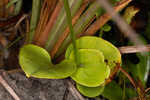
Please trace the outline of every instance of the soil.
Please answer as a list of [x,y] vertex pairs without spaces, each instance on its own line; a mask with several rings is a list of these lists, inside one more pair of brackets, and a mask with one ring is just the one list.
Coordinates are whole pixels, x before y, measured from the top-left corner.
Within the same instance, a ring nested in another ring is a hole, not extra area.
[[[64,80],[53,80],[43,79],[27,78],[23,73],[19,72],[20,73],[7,74],[3,75],[3,77],[14,90],[18,96],[19,96],[21,100],[65,100],[63,99],[66,89],[67,86],[64,84]],[[12,97],[5,89],[1,84],[0,86],[0,100],[15,100]],[[74,99],[70,92],[68,96],[67,95],[67,100],[74,100]]]

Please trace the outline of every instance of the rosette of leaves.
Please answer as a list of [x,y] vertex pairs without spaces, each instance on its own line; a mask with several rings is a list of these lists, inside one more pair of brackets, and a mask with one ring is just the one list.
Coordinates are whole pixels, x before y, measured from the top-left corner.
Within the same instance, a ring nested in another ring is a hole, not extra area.
[[81,37],[80,39],[76,40],[75,39],[75,34],[74,34],[71,22],[71,13],[69,9],[69,5],[67,0],[64,0],[64,6],[66,10],[67,20],[68,18],[68,23],[71,33],[73,44],[72,44],[68,47],[65,55],[65,59],[61,63],[56,65],[52,64],[50,55],[49,54],[46,50],[40,47],[31,44],[23,46],[20,51],[19,56],[19,62],[22,68],[25,72],[27,76],[32,76],[38,78],[59,79],[65,78],[70,76],[77,84],[77,88],[84,96],[93,97],[100,95],[103,92],[105,80],[108,78],[111,72],[117,64],[121,63],[121,57],[120,53],[117,48],[110,43],[100,38],[91,36]]
[[[121,63],[121,55],[118,49],[110,43],[109,42],[97,37],[91,36],[84,36],[86,37],[82,37],[76,41],[76,43],[79,55],[78,60],[79,58],[79,63],[77,66],[77,71],[72,74],[71,77],[77,84],[77,88],[84,96],[93,97],[97,96],[101,94],[104,88],[104,85],[105,81],[109,76],[111,72],[117,65]],[[68,48],[65,55],[65,58],[69,60],[73,60],[75,59],[73,51],[73,45],[71,44]]]
[[38,46],[31,44],[26,45],[21,48],[19,55],[19,62],[22,68],[28,77],[32,76],[33,77],[39,78],[56,79],[62,79],[67,77],[71,77],[77,84],[77,88],[84,96],[93,97],[100,95],[103,91],[104,89],[105,81],[109,76],[114,67],[116,67],[116,64],[121,63],[121,57],[120,53],[117,48],[110,43],[106,41],[101,38],[92,36],[87,36],[83,37],[79,38],[81,39],[76,40],[77,47],[79,55],[78,57],[79,63],[80,64],[76,65],[73,51],[73,47],[71,43],[67,50],[65,55],[65,59],[61,63],[56,65],[52,64],[50,55],[49,54],[46,50]]

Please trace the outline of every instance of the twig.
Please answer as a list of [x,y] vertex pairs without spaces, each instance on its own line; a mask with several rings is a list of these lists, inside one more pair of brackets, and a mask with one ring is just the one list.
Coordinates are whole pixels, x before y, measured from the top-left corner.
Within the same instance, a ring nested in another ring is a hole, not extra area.
[[9,37],[10,40],[13,40],[17,33],[17,31],[20,26],[21,22],[27,18],[28,18],[28,15],[27,14],[23,14],[19,20],[17,22],[13,29],[13,32],[12,33]]
[[1,74],[0,77],[0,82],[4,87],[12,96],[15,100],[21,100],[17,94],[15,92],[8,84],[3,78]]
[[137,86],[135,82],[131,76],[121,67],[119,65],[119,70],[129,79],[133,86],[137,89]]
[[81,96],[81,95],[76,89],[71,81],[67,80],[66,79],[68,86],[68,88],[69,90],[76,99],[77,100],[86,100],[82,97],[84,96]]
[[141,48],[143,47],[139,48],[138,46],[126,46],[120,47],[118,48],[121,53],[124,54],[134,53],[143,52],[150,52],[150,43],[149,45],[145,45],[145,47],[146,49]]
[[[127,77],[135,88],[138,94],[139,94],[139,98],[140,100],[144,100],[144,97],[142,93],[141,95],[141,91],[140,93],[141,90],[140,87],[138,87],[136,83],[132,77],[127,73],[129,72],[126,72],[123,68],[119,66],[119,70]],[[139,89],[140,89],[140,90],[139,91]]]
[[20,69],[12,69],[14,70],[5,71],[9,74],[20,72],[24,72]]
[[9,19],[4,21],[0,21],[0,28],[4,27],[8,25],[16,23],[18,20],[19,19],[21,18],[22,14],[21,12],[20,14]]
[[127,23],[123,20],[119,14],[115,12],[115,11],[112,7],[108,2],[107,0],[98,0],[99,4],[111,15],[113,20],[115,21],[117,25],[124,34],[125,35],[136,45],[138,46],[136,47],[143,49],[141,50],[145,50],[148,49],[144,46],[143,42],[139,39],[139,35],[137,34],[136,33]]
[[17,29],[23,20],[27,18],[29,16],[26,14],[22,15],[21,17],[17,22],[14,28]]
[[68,100],[69,91],[67,87],[63,96],[63,100]]
[[150,92],[150,87],[146,89],[145,92],[146,94],[149,90]]

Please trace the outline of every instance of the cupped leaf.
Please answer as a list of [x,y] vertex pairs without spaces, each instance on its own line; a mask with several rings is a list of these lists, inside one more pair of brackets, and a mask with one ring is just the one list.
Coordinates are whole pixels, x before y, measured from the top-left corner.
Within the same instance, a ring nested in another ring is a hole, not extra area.
[[[71,78],[77,82],[78,83],[85,86],[90,87],[95,87],[99,86],[104,83],[106,78],[108,78],[110,72],[110,68],[106,65],[104,61],[104,57],[102,53],[98,50],[90,49],[81,49],[78,51],[79,55],[78,60],[79,58],[79,64],[77,68],[77,71],[71,75]],[[69,59],[74,60],[74,54],[73,51],[70,55]]]
[[76,86],[78,90],[78,92],[79,90],[81,94],[85,96],[93,98],[91,97],[94,97],[99,96],[103,91],[104,90],[104,86],[92,87],[88,87],[78,84],[76,84]]
[[68,77],[73,73],[74,73],[76,69],[76,65],[73,61],[69,60],[65,60],[63,61],[59,64],[55,65],[54,64],[52,68],[40,68],[38,72],[37,70],[37,72],[32,74],[33,77],[41,78],[54,79],[62,79]]
[[53,65],[51,61],[51,57],[50,57],[48,52],[44,49],[35,45],[29,44],[30,45],[26,45],[21,48],[19,55],[19,62],[22,68],[26,74],[27,76],[31,76],[39,78],[43,78],[56,79],[60,79],[65,78],[69,76],[76,71],[76,63],[75,65],[74,61],[69,60],[65,60],[60,63],[61,64]]
[[144,56],[138,53],[137,54],[137,55],[140,61],[139,63],[135,65],[136,68],[135,69],[137,72],[138,73],[134,75],[138,75],[136,76],[140,78],[139,79],[143,82],[142,83],[145,85],[148,79],[150,67],[150,54],[148,53],[146,54],[149,54]]
[[[94,49],[98,50],[103,53],[105,60],[106,62],[107,60],[108,65],[112,68],[114,68],[116,65],[116,63],[121,63],[121,55],[118,49],[113,45],[107,41],[102,39],[102,38],[91,36],[93,37],[89,36],[85,36],[83,37],[82,37],[76,41],[77,43],[77,48],[80,49]],[[69,58],[69,56],[73,49],[72,44],[67,48],[67,49],[65,57],[68,58]]]

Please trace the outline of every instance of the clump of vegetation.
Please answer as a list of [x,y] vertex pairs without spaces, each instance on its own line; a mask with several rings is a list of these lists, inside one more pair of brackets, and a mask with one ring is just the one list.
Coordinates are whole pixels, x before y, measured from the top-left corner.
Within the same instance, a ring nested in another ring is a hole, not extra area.
[[[74,85],[79,92],[83,96],[96,99],[123,100],[136,99],[145,100],[149,95],[149,72],[150,68],[149,57],[149,45],[146,44],[150,42],[149,35],[149,18],[150,20],[149,11],[150,9],[141,7],[137,4],[142,4],[146,5],[144,1],[134,0],[109,0],[108,9],[107,9],[101,5],[99,0],[32,0],[32,9],[27,8],[28,12],[25,12],[23,7],[26,1],[24,0],[12,0],[8,2],[4,0],[5,10],[8,10],[5,13],[0,11],[0,18],[7,18],[10,20],[6,21],[0,22],[0,27],[7,32],[11,31],[14,34],[6,35],[7,37],[0,35],[0,42],[3,48],[2,50],[1,57],[7,52],[13,48],[15,51],[19,52],[19,63],[22,69],[25,73],[27,77],[31,77],[49,79],[63,79],[71,81],[73,80]],[[127,26],[129,25],[135,29],[139,34],[138,35],[139,39],[133,39],[134,35],[130,34],[131,37],[127,34],[124,35],[123,33],[128,33],[130,30],[124,30],[119,31],[119,28],[115,26],[117,25],[111,20],[111,16],[107,12],[110,7],[113,6],[115,12],[121,12],[122,17],[126,22]],[[140,20],[144,21],[144,26],[140,29],[138,29],[141,24]],[[142,47],[135,45],[134,40],[139,40],[135,43],[141,43]],[[14,28],[10,27],[9,29],[9,24],[16,24]],[[143,16],[141,18],[135,17],[137,16]],[[103,1],[107,4],[106,0],[100,0]],[[0,2],[0,10],[2,5]],[[17,50],[12,47],[17,47],[17,49]],[[6,59],[7,57],[1,58]],[[18,54],[14,53],[18,56]],[[16,20],[21,19],[18,21]]]

